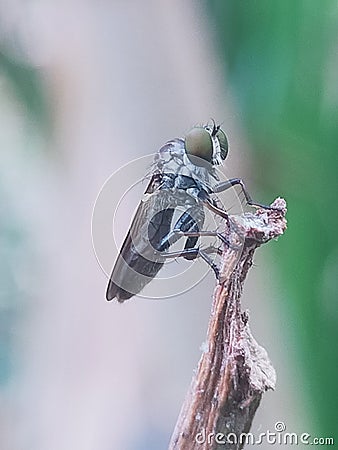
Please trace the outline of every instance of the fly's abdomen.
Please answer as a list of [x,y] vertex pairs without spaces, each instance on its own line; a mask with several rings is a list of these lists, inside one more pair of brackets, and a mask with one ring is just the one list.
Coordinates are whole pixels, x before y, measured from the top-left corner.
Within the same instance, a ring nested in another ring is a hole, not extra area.
[[156,213],[153,217],[150,218],[148,229],[148,236],[150,245],[156,250],[161,252],[168,248],[162,248],[161,244],[166,235],[170,232],[172,220],[175,209],[169,208],[170,209],[165,209]]

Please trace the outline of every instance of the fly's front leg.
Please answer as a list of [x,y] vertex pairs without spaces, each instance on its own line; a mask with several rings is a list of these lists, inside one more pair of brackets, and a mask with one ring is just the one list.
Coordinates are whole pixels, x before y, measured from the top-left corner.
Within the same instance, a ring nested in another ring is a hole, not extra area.
[[236,185],[240,185],[241,188],[246,200],[247,204],[251,206],[261,208],[274,210],[278,209],[273,207],[258,203],[254,201],[253,200],[248,192],[246,187],[242,179],[238,178],[235,178],[222,182],[216,185],[213,189],[213,193],[218,193],[223,192]]
[[203,203],[204,206],[215,214],[223,218],[227,223],[229,226],[229,217],[226,211],[221,209],[213,203],[208,192],[201,190],[198,195],[199,200]]

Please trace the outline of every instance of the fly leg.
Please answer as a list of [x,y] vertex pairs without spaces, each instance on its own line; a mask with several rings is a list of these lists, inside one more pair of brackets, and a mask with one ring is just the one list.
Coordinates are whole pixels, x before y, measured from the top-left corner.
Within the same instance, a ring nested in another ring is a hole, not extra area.
[[273,210],[274,210],[278,209],[276,208],[258,203],[254,201],[253,200],[248,192],[246,187],[242,179],[238,178],[235,178],[222,182],[216,185],[213,189],[213,193],[219,193],[229,189],[230,188],[236,185],[240,185],[241,188],[246,200],[247,204],[251,206],[261,208]]
[[229,246],[230,246],[230,244],[228,240],[222,233],[215,231],[193,231],[195,230],[185,232],[180,230],[176,231],[174,229],[174,232],[181,236],[185,236],[188,237],[187,242],[188,244],[189,238],[196,238],[196,242],[198,238],[199,237],[203,236],[208,237],[216,237],[220,239],[223,243]]
[[[158,251],[162,252],[168,249],[173,244],[178,241],[182,237],[188,237],[184,248],[189,249],[194,248],[200,236],[217,237],[225,244],[229,245],[228,241],[221,233],[214,231],[200,231],[200,227],[204,221],[204,213],[202,208],[191,208],[191,209],[183,213],[178,219],[174,226],[173,230],[161,239],[158,247]],[[195,217],[191,217],[193,212]]]
[[203,250],[196,248],[186,248],[182,251],[172,252],[163,253],[164,258],[173,258],[182,257],[186,259],[191,260],[195,259],[200,256],[211,268],[214,272],[217,279],[219,279],[220,272],[218,267],[212,260],[208,255],[208,253],[217,252],[218,254],[218,249],[212,248],[213,251],[210,251],[210,248]]
[[[184,234],[184,233],[189,231],[198,232],[199,230],[199,224],[202,225],[204,221],[204,212],[202,208],[193,207],[189,209],[180,216],[176,222],[172,231],[171,231],[164,236],[159,243],[158,251],[162,252],[169,249],[170,245],[171,245],[178,241]],[[194,236],[192,237],[188,237],[187,242],[185,248],[191,248],[195,246],[199,236]]]
[[[196,217],[202,225],[204,221],[204,213],[202,209],[191,208],[191,209],[181,215],[175,224],[174,229],[163,238],[160,243],[159,251],[163,252],[162,256],[166,258],[171,258],[182,257],[188,260],[192,260],[200,257],[211,267],[215,274],[217,279],[219,278],[219,270],[216,264],[212,260],[209,255],[211,253],[219,253],[219,249],[212,247],[202,250],[196,246],[198,240],[200,236],[217,237],[222,240],[223,243],[228,244],[227,240],[220,232],[199,231],[199,226],[196,219],[191,216],[192,212],[195,211]],[[182,237],[186,237],[187,239],[183,250],[174,252],[169,252],[165,251],[174,243]]]

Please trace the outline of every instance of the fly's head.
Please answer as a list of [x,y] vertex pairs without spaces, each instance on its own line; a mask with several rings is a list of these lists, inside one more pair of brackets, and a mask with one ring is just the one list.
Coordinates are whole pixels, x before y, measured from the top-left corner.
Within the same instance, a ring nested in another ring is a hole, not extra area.
[[186,153],[189,159],[195,166],[204,167],[210,170],[215,166],[222,164],[222,162],[226,157],[228,153],[228,142],[227,137],[223,130],[213,122],[213,124],[192,128],[188,133],[185,138],[184,144]]

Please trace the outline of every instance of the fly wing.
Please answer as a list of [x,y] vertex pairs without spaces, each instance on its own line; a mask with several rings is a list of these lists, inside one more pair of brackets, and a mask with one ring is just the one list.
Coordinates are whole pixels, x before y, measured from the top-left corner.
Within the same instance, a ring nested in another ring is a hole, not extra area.
[[159,181],[157,177],[153,176],[150,182],[143,198],[135,214],[114,266],[112,272],[108,285],[106,295],[107,300],[111,300],[116,297],[119,302],[123,302],[139,292],[153,279],[164,264],[164,259],[158,251],[160,242],[165,235],[169,232],[175,207],[170,207],[170,194],[165,190],[159,190]]

